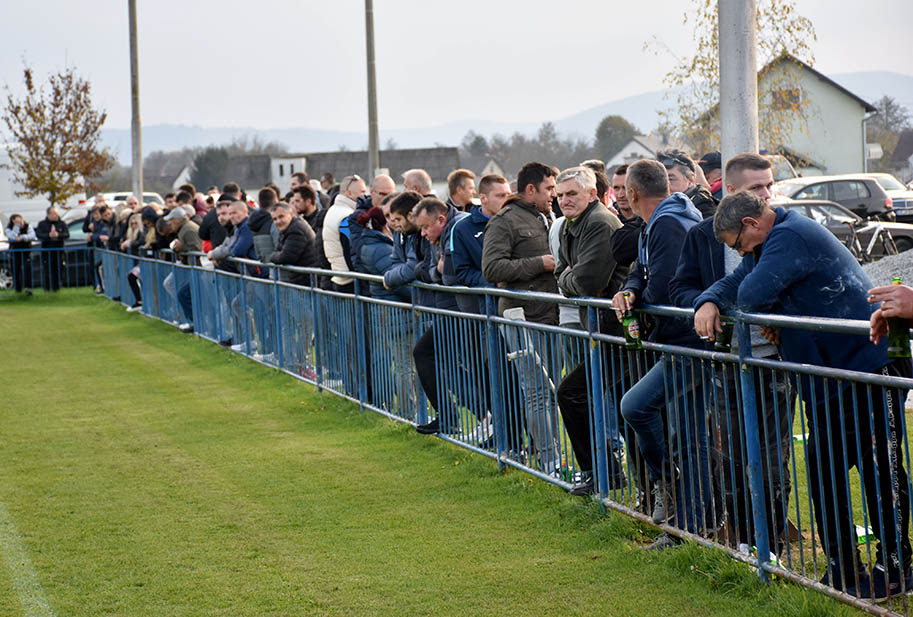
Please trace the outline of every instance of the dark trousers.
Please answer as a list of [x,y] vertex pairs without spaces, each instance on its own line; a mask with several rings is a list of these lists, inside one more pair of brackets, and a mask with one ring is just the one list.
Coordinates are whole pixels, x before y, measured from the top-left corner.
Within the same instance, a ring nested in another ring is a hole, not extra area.
[[[806,407],[809,428],[808,449],[809,487],[814,505],[817,530],[829,559],[836,562],[844,581],[850,581],[859,564],[854,523],[863,524],[861,520],[853,521],[849,501],[850,490],[848,470],[855,466],[859,471],[864,487],[868,520],[878,540],[876,561],[883,565],[893,581],[899,580],[900,572],[910,571],[911,547],[909,539],[910,506],[907,474],[903,466],[904,402],[907,391],[871,385],[871,406],[869,402],[869,388],[862,384],[846,384],[839,396]],[[913,373],[909,359],[896,359],[875,373],[899,377],[910,377]],[[857,406],[858,414],[854,412],[854,402]]]
[[42,251],[41,259],[42,263],[42,276],[43,288],[46,290],[56,291],[60,289],[60,284],[63,256],[63,252],[61,248],[51,247]]
[[[711,433],[714,461],[722,486],[719,486],[726,518],[731,525],[734,543],[754,544],[754,531],[748,474],[747,450],[743,437],[745,433],[739,369],[736,364],[716,364],[712,378],[715,384],[711,415]],[[786,540],[786,518],[791,486],[789,462],[795,392],[791,390],[784,374],[776,375],[776,381],[766,370],[763,381],[757,369],[754,373],[754,389],[761,450],[765,508],[770,549],[779,554]]]
[[129,272],[127,277],[129,285],[134,295],[135,303],[142,303],[142,295],[138,277],[132,271]]
[[192,295],[190,282],[182,284],[178,289],[177,298],[179,303],[189,323],[193,323]]
[[10,252],[12,256],[12,274],[15,291],[20,293],[24,289],[29,289],[33,287],[32,274],[31,251],[27,248],[20,248],[13,246]]

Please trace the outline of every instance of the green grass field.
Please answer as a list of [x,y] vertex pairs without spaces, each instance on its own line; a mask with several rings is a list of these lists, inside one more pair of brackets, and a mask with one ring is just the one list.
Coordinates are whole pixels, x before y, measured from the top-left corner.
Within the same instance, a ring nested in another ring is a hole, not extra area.
[[495,463],[386,419],[218,347],[82,291],[0,298],[4,346],[0,393],[0,615],[132,616],[251,615],[598,615],[602,616],[689,615],[841,615],[853,612],[821,595],[781,583],[764,586],[746,567],[717,552],[686,546],[659,555],[639,550],[655,532],[516,471],[499,472]]

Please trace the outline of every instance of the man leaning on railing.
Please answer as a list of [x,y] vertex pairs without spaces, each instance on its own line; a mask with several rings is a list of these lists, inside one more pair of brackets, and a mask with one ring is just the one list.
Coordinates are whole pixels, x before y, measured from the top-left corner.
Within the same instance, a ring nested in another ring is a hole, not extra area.
[[[910,514],[908,479],[903,466],[903,402],[907,391],[885,386],[853,387],[850,382],[800,376],[799,386],[810,428],[807,452],[808,482],[813,502],[817,529],[829,561],[822,583],[862,598],[882,598],[913,587],[909,534]],[[714,223],[715,237],[745,257],[735,271],[710,287],[695,300],[695,328],[701,336],[711,337],[721,332],[720,309],[842,319],[869,319],[874,309],[867,301],[871,282],[849,251],[824,227],[797,213],[780,208],[772,209],[761,198],[744,191],[727,196],[719,206]],[[913,373],[909,358],[888,359],[886,340],[873,345],[866,336],[792,329],[780,339],[780,353],[786,361],[908,379]],[[878,539],[876,562],[870,574],[862,567],[851,510],[848,469],[855,465],[862,479],[869,521]]]

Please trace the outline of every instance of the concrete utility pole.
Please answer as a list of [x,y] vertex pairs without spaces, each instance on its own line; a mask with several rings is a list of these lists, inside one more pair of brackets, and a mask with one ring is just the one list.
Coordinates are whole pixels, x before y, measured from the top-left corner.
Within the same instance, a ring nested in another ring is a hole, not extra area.
[[380,165],[377,111],[376,84],[376,68],[374,48],[373,0],[365,0],[366,45],[367,51],[367,79],[368,101],[369,131],[368,164],[369,182],[373,179]]
[[143,203],[143,180],[140,112],[139,107],[139,87],[137,41],[136,0],[128,0],[130,59],[131,96],[132,119],[131,124],[132,150],[132,186],[134,195]]
[[756,0],[718,0],[719,34],[720,98],[721,154],[724,162],[740,152],[759,152],[756,41]]

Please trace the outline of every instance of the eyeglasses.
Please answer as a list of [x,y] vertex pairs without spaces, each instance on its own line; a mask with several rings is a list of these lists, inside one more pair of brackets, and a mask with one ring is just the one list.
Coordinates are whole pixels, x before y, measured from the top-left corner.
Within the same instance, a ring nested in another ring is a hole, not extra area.
[[745,226],[744,221],[740,225],[740,229],[733,243],[732,248],[737,251],[741,252],[740,238]]
[[361,177],[356,174],[354,175],[348,176],[344,178],[340,186],[341,188],[341,192],[346,192],[350,188],[351,184],[357,181],[363,181]]
[[677,164],[687,168],[693,172],[694,170],[693,164],[689,161],[683,160],[677,157],[666,156],[664,155],[656,158],[667,169],[671,169]]

